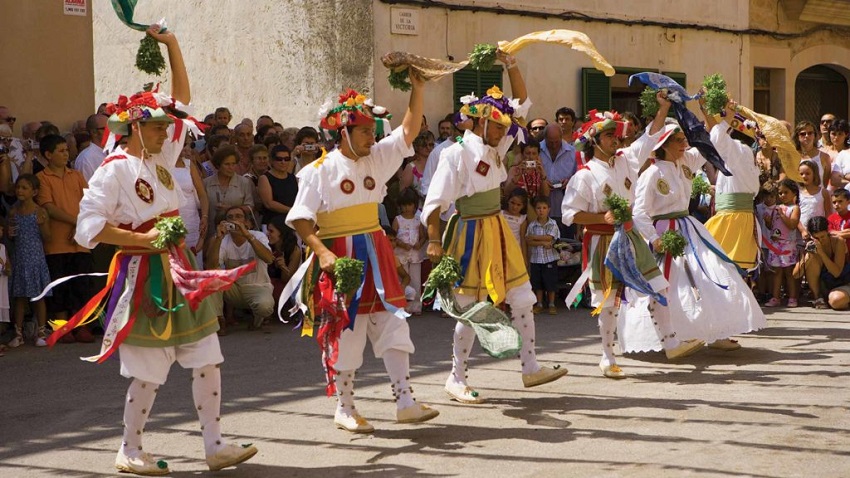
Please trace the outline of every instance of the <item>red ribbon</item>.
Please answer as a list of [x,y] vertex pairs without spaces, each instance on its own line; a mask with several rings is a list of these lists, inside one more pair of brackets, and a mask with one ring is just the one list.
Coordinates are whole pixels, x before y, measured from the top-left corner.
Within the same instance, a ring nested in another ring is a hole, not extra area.
[[319,328],[316,339],[322,351],[322,358],[327,380],[326,392],[329,397],[335,395],[337,391],[334,378],[338,373],[334,367],[338,360],[339,348],[339,338],[350,322],[347,310],[339,301],[331,277],[323,271],[319,278],[315,293],[317,296],[315,302],[318,315],[324,318]]

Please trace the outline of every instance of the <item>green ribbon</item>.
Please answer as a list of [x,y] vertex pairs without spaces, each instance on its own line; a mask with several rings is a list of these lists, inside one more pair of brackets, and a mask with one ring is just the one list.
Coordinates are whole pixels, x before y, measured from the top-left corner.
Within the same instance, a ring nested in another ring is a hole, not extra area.
[[[134,22],[134,13],[136,6],[138,0],[112,0],[112,5],[119,19],[127,26],[133,29],[144,32],[151,26]],[[162,28],[160,33],[166,31],[166,28]]]
[[149,276],[150,292],[155,304],[160,310],[171,313],[177,311],[186,304],[181,303],[172,308],[167,307],[166,301],[163,297],[163,284],[165,280],[161,257],[152,254],[149,261]]

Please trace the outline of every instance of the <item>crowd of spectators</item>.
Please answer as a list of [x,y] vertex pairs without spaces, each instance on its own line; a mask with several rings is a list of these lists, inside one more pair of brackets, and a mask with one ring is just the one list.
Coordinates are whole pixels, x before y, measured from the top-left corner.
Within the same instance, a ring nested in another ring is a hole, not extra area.
[[[217,300],[222,335],[243,316],[249,328],[264,330],[269,322],[277,320],[277,301],[282,288],[304,259],[304,251],[296,235],[283,223],[298,191],[297,173],[333,147],[314,127],[285,127],[266,114],[253,121],[246,118],[235,124],[229,108],[221,107],[205,117],[206,135],[188,138],[173,175],[185,199],[179,211],[190,232],[186,239],[200,268],[231,268],[256,259],[260,266]],[[10,346],[19,346],[26,336],[43,346],[47,320],[66,320],[80,309],[96,289],[97,280],[78,279],[56,288],[41,304],[26,305],[46,279],[106,270],[115,250],[103,245],[90,251],[74,243],[73,236],[83,189],[106,155],[102,147],[107,120],[103,110],[73,124],[72,131],[63,135],[49,120],[19,125],[11,109],[0,106],[0,238],[0,322]],[[762,188],[754,203],[764,245],[760,270],[750,278],[765,306],[797,307],[803,284],[816,308],[846,309],[850,304],[850,261],[846,260],[850,243],[850,195],[845,188],[850,181],[849,122],[827,113],[817,125],[806,120],[788,128],[803,159],[800,166],[801,184],[787,179],[774,150],[762,137],[752,143],[754,163],[759,167]],[[508,179],[503,183],[504,215],[523,250],[539,297],[538,310],[548,301],[550,313],[558,312],[552,295],[566,284],[553,284],[551,269],[568,264],[570,247],[555,249],[580,237],[580,232],[563,224],[560,216],[565,187],[584,162],[573,146],[574,135],[581,122],[572,108],[562,107],[550,119],[539,117],[529,120],[527,143],[513,147],[505,159]],[[432,133],[425,118],[413,144],[414,156],[406,158],[397,173],[386,185],[386,197],[380,208],[382,225],[393,232],[400,267],[413,290],[420,289],[430,267],[424,249],[426,238],[419,222],[419,211],[442,151],[461,135],[465,126],[450,114],[440,120]],[[692,214],[706,221],[713,213],[713,197],[709,194],[692,202]],[[91,342],[96,331],[84,326],[64,340]],[[626,145],[642,134],[643,124],[635,114],[624,114],[633,125]],[[42,275],[31,256],[44,256],[47,274]],[[420,314],[422,304],[412,299],[409,312]],[[26,280],[28,288],[14,284]],[[33,204],[26,201],[29,188]]]

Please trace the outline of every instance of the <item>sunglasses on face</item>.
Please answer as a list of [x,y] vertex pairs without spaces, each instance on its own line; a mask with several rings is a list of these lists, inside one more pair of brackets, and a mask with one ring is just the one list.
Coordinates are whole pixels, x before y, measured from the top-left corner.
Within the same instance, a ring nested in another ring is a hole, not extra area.
[[801,132],[797,134],[799,135],[797,136],[802,137],[813,136],[816,134],[813,132]]
[[532,131],[537,131],[545,129],[545,126],[536,126],[529,129]]
[[288,156],[284,157],[279,156],[276,156],[272,157],[273,162],[274,161],[290,161],[292,157]]
[[830,124],[835,120],[831,119],[821,119],[820,122],[822,124]]

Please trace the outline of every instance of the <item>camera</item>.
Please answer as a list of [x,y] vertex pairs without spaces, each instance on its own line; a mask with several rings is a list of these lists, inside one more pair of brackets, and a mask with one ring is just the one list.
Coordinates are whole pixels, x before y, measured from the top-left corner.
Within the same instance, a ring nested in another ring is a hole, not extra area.
[[0,145],[0,155],[7,154],[8,154],[9,150],[5,145]]
[[815,253],[816,251],[816,244],[814,241],[810,241],[806,243],[805,247],[805,251],[811,253]]
[[536,161],[525,161],[524,163],[525,167],[531,169],[536,168],[537,164]]
[[318,145],[316,144],[305,144],[304,143],[303,148],[305,152],[314,152],[318,150]]
[[236,226],[234,223],[230,222],[224,222],[225,230],[229,232],[231,231],[235,231],[236,230]]

